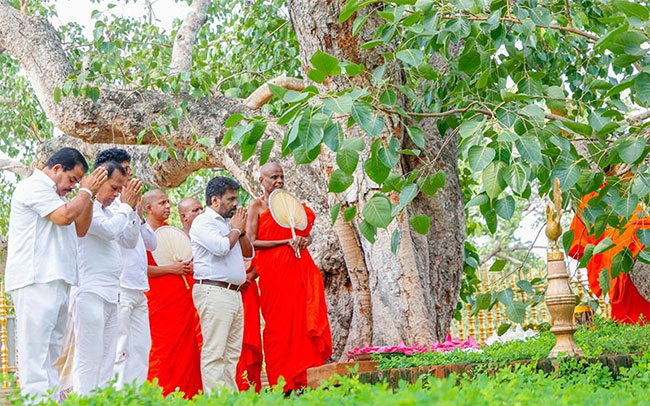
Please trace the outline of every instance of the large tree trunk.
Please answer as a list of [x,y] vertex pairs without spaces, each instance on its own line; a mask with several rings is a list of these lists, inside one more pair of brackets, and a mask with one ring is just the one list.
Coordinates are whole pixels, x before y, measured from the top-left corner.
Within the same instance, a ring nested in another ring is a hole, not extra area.
[[[311,252],[324,275],[334,346],[334,359],[340,358],[349,349],[367,342],[375,344],[394,344],[401,340],[412,343],[444,338],[458,297],[463,262],[464,216],[456,166],[456,140],[443,144],[432,123],[424,122],[431,151],[425,152],[430,159],[444,145],[436,167],[447,172],[447,185],[433,198],[422,195],[417,197],[408,211],[398,217],[388,230],[380,230],[374,245],[367,242],[358,231],[358,218],[349,223],[338,220],[333,228],[330,224],[329,207],[336,202],[358,206],[359,212],[378,187],[359,170],[355,175],[355,187],[345,195],[326,195],[328,178],[334,166],[334,156],[324,153],[317,164],[296,166],[291,159],[282,161],[287,177],[287,188],[312,207],[317,215]],[[5,0],[0,0],[0,46],[21,62],[26,75],[50,120],[70,137],[51,140],[36,161],[42,161],[48,149],[63,145],[75,145],[90,158],[106,144],[125,144],[135,155],[138,174],[151,184],[163,187],[176,187],[193,171],[205,167],[223,167],[239,179],[243,186],[254,194],[260,193],[257,160],[240,163],[238,147],[221,148],[225,119],[234,112],[252,115],[251,108],[257,105],[219,95],[198,100],[183,94],[172,96],[155,91],[135,93],[122,90],[102,89],[98,102],[67,97],[56,103],[53,97],[55,87],[62,85],[73,70],[65,54],[58,34],[48,22],[41,18],[20,13]],[[378,50],[362,51],[359,45],[371,37],[380,22],[370,18],[359,38],[351,37],[351,20],[344,24],[336,24],[342,0],[325,1],[293,0],[288,2],[291,20],[299,39],[303,66],[308,72],[310,57],[318,48],[341,59],[365,64],[368,71],[384,62]],[[188,102],[187,123],[171,133],[169,138],[177,148],[202,148],[208,158],[192,163],[170,159],[150,165],[146,153],[148,147],[136,145],[140,131],[145,130],[142,144],[156,144],[156,136],[149,131],[151,123],[166,118],[168,102],[173,105]],[[191,58],[192,36],[201,20],[206,1],[195,3],[196,13],[190,14],[184,35],[178,38],[173,64],[176,71],[185,71],[188,66],[181,57]],[[425,213],[432,217],[432,229],[426,237],[414,233],[407,221],[411,213]],[[277,141],[272,157],[279,157],[282,129],[270,124],[266,136]],[[402,231],[402,238],[396,255],[390,251],[390,236],[397,227]],[[402,129],[386,116],[387,130],[397,135],[408,148],[408,141],[402,139]],[[343,89],[350,84],[346,81],[333,79],[320,89],[325,90]],[[193,144],[193,130],[211,139],[211,145],[204,147]],[[420,164],[404,158],[396,170],[407,174]],[[390,72],[395,83],[401,82],[401,71]],[[351,128],[346,136],[362,135],[356,126]],[[363,86],[369,83],[360,75],[357,84]]]
[[[462,273],[465,224],[462,196],[457,171],[457,155],[456,140],[452,138],[445,146],[432,121],[425,121],[424,128],[430,150],[423,152],[430,161],[443,148],[435,167],[444,170],[447,176],[447,184],[434,198],[421,194],[417,197],[408,211],[398,216],[388,230],[379,231],[375,243],[371,244],[359,237],[358,218],[344,226],[338,220],[335,229],[343,250],[353,293],[353,314],[346,349],[363,341],[379,344],[394,344],[401,340],[412,343],[442,339],[448,330],[458,298]],[[372,38],[381,22],[377,16],[370,16],[357,38],[351,35],[353,18],[342,24],[336,23],[343,1],[317,2],[306,0],[288,0],[290,18],[298,38],[303,69],[308,72],[310,68],[309,60],[315,51],[321,50],[343,60],[364,64],[368,73],[384,62],[380,52],[387,50],[379,47],[369,51],[361,50],[360,45]],[[357,205],[359,214],[365,202],[378,190],[376,185],[365,176],[360,162],[355,177],[355,189],[344,196],[331,196],[330,201]],[[426,237],[413,232],[408,221],[409,214],[428,214],[432,219],[432,228]],[[386,116],[386,130],[382,136],[387,140],[391,134],[397,134],[406,148],[411,148],[410,142],[395,119]],[[348,80],[342,77],[332,77],[319,86],[322,91],[341,91],[349,86]],[[420,165],[415,159],[403,159],[396,169],[401,173],[409,173]],[[390,250],[391,233],[398,227],[402,235],[396,256]],[[334,158],[326,152],[321,157],[322,173],[331,174]],[[404,83],[399,68],[389,74],[394,84]],[[359,76],[354,78],[356,86],[369,86],[368,76]],[[362,135],[358,127],[354,126],[347,130],[346,137]],[[338,302],[335,291],[328,290],[328,300],[332,303]]]

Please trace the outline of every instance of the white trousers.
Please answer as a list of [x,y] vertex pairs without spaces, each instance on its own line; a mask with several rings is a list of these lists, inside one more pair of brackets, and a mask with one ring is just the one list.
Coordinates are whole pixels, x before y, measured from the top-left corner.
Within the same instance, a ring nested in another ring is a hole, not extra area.
[[117,387],[120,388],[129,383],[143,384],[147,378],[151,340],[147,300],[143,291],[125,288],[120,288],[120,298],[117,317],[118,327],[118,337],[114,371],[117,375]]
[[55,389],[51,399],[58,400],[59,380],[58,374],[53,365],[61,354],[63,337],[66,327],[70,286],[61,279],[46,283],[29,285],[11,292],[16,315],[18,363],[18,368],[21,390],[24,395],[36,396],[36,401],[44,400],[48,390]]
[[73,365],[73,390],[82,395],[88,395],[93,389],[105,386],[113,376],[114,365],[117,341],[117,304],[110,303],[94,293],[82,292],[75,297],[72,308],[75,338],[75,349]]
[[196,283],[193,288],[193,299],[199,315],[203,340],[203,346],[201,352],[201,368],[203,388],[206,393],[220,385],[224,386],[236,391],[236,369],[241,353],[243,334],[243,311],[241,293],[221,287],[200,284]]

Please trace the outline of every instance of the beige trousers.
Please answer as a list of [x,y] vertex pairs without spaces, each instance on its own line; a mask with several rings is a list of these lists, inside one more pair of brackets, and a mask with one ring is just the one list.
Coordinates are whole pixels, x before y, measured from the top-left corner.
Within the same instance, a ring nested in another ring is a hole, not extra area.
[[243,311],[241,293],[221,287],[200,284],[196,283],[193,288],[193,299],[199,315],[203,340],[203,346],[201,352],[201,368],[203,389],[207,394],[216,387],[222,385],[233,390],[237,390],[236,381],[236,367],[241,354],[243,334]]

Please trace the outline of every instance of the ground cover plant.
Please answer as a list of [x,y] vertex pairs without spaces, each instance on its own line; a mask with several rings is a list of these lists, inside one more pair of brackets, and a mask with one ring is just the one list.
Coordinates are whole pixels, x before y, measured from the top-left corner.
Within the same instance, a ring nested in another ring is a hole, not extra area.
[[[401,354],[376,354],[371,357],[379,362],[378,369],[404,368],[435,365],[445,365],[463,363],[483,363],[500,364],[505,362],[530,359],[535,360],[546,358],[555,343],[554,335],[548,331],[541,331],[539,336],[531,338],[526,341],[514,341],[503,343],[496,343],[490,346],[482,346],[482,352],[470,351],[459,349],[447,352],[431,352],[415,354],[408,356]],[[584,356],[588,358],[611,354],[624,354],[641,353],[650,348],[650,326],[618,324],[612,321],[596,317],[593,326],[586,325],[579,328],[575,335],[576,342],[583,350]]]
[[[582,405],[596,406],[615,404],[619,406],[647,404],[650,400],[650,351],[636,358],[636,362],[631,368],[623,368],[615,380],[608,369],[600,364],[580,364],[573,361],[564,361],[563,368],[571,368],[572,374],[557,376],[535,371],[532,365],[521,365],[492,374],[478,373],[471,377],[452,375],[447,378],[424,377],[413,384],[401,383],[398,388],[392,389],[386,384],[367,384],[359,382],[358,377],[340,377],[336,386],[331,381],[320,388],[286,396],[279,390],[264,390],[258,395],[253,392],[213,394],[209,396],[200,395],[191,400],[186,400],[177,394],[164,398],[159,387],[147,383],[140,387],[128,387],[120,391],[110,388],[97,391],[91,397],[82,398],[72,395],[62,404],[67,405],[155,405],[176,406],[229,405],[308,406],[397,405],[432,405],[437,404],[453,406],[476,405]],[[13,401],[15,405],[22,405],[24,400],[16,397]]]

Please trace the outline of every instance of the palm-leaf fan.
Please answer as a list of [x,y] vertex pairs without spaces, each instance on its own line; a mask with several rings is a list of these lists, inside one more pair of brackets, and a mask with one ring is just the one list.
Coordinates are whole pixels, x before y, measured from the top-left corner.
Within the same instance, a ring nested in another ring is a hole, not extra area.
[[[155,232],[157,240],[157,247],[152,253],[153,258],[159,266],[164,266],[173,264],[179,261],[186,261],[192,258],[192,249],[190,240],[183,231],[171,226],[163,226],[158,228]],[[183,280],[187,289],[190,289],[186,276],[182,275]]]
[[[295,228],[302,231],[306,229],[308,224],[306,212],[303,206],[294,195],[282,189],[276,189],[269,195],[269,208],[272,216],[276,223],[282,227],[291,229],[292,237],[295,241],[296,237]],[[295,248],[296,257],[300,259],[300,250]]]

